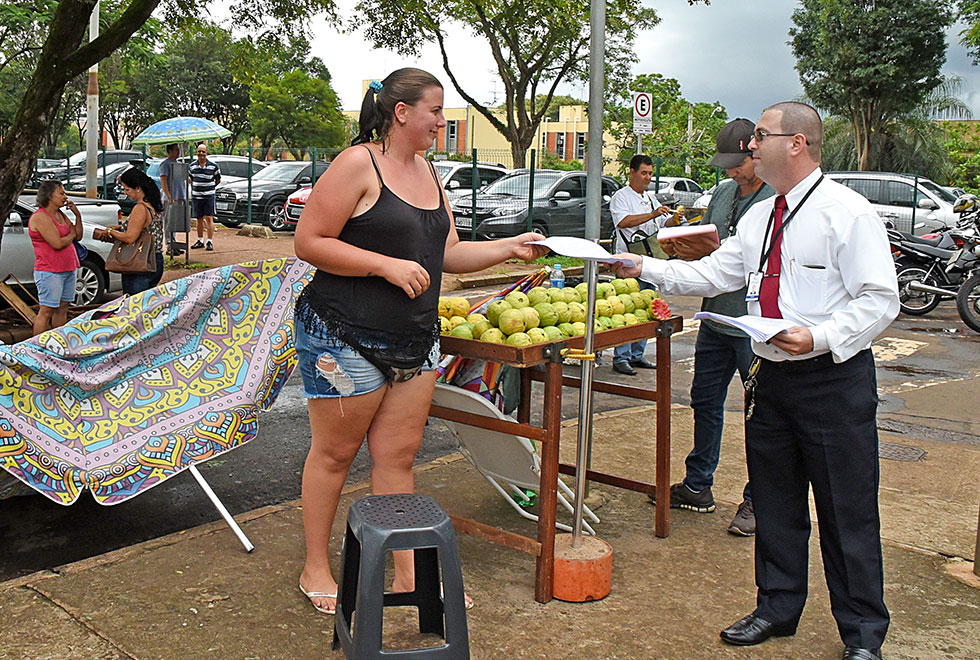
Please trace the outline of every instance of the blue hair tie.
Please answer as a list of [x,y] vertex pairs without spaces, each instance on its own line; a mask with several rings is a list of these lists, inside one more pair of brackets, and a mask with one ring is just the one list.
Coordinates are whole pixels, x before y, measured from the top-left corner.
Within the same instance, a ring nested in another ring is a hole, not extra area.
[[369,87],[376,92],[376,93],[381,91],[384,85],[380,82],[375,80],[375,81],[370,82]]

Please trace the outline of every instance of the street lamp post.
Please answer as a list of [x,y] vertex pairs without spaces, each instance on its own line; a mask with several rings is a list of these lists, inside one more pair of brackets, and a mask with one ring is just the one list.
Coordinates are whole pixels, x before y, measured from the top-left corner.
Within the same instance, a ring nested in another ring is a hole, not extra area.
[[[687,128],[687,139],[689,144],[700,140],[707,126],[708,121],[717,113],[725,109],[721,106],[716,106],[706,120],[704,125],[701,129],[696,139],[693,136],[693,112],[694,106],[690,104],[689,109]],[[685,164],[685,173],[689,178],[692,173],[689,157]]]

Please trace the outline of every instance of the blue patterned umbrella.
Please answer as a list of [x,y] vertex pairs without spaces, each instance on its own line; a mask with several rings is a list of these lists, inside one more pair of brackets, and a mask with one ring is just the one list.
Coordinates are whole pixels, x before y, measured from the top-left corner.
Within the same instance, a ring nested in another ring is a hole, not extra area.
[[206,140],[221,139],[232,135],[231,131],[216,123],[207,119],[196,117],[176,117],[157,122],[142,131],[139,136],[132,140],[132,145],[142,145],[167,144],[185,142],[194,142]]

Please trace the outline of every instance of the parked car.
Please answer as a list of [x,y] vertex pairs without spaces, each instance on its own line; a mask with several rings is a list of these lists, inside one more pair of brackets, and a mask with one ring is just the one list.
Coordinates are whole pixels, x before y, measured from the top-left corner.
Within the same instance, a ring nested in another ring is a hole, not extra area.
[[39,170],[57,167],[65,159],[51,158],[37,158],[35,166],[35,170]]
[[959,197],[963,195],[968,194],[963,188],[954,186],[943,186],[944,189],[955,197]]
[[[40,179],[53,178],[63,181],[68,180],[73,181],[80,178],[84,178],[86,169],[87,151],[81,151],[74,154],[66,160],[62,160],[56,167],[39,169],[38,174]],[[97,162],[100,173],[104,163],[106,167],[119,163],[143,158],[142,152],[133,150],[107,150],[97,152]]]
[[[532,228],[546,236],[559,235],[585,237],[586,172],[576,171],[536,170],[534,175]],[[477,237],[482,238],[495,238],[516,235],[526,230],[530,179],[530,172],[522,170],[503,177],[483,188],[477,194],[476,205]],[[600,238],[611,237],[613,227],[608,205],[611,195],[622,186],[614,178],[602,176],[602,204],[600,220]],[[463,240],[471,237],[473,201],[469,196],[462,196],[453,201],[456,228]]]
[[[881,218],[899,230],[920,235],[932,230],[955,225],[957,217],[952,208],[956,197],[929,179],[917,178],[918,189],[913,189],[917,179],[911,174],[857,171],[853,172],[827,172],[826,176],[843,184],[861,194],[870,201]],[[916,218],[913,224],[913,210]]]
[[725,178],[715,185],[703,192],[701,196],[697,198],[691,206],[695,208],[706,209],[710,203],[711,199],[718,187],[728,181],[730,179]]
[[[222,184],[248,179],[250,161],[249,157],[230,154],[209,154],[208,159],[219,167],[221,174],[221,180]],[[268,162],[252,158],[251,163],[251,171],[253,176],[267,166]],[[178,159],[184,162],[191,162],[197,159],[185,156]]]
[[696,201],[704,192],[701,186],[692,180],[687,178],[677,177],[667,177],[661,176],[659,180],[659,188],[656,179],[651,182],[648,187],[648,191],[656,191],[658,194],[663,193],[669,193],[673,195],[678,205],[689,206],[694,206]]
[[[98,217],[92,210],[76,200],[83,219],[83,235],[81,242],[89,251],[76,273],[75,305],[90,305],[101,301],[108,292],[121,290],[121,275],[105,271],[105,262],[113,244],[94,240],[92,236],[94,230],[107,225],[88,222],[90,217]],[[34,283],[34,266],[35,256],[28,230],[28,220],[37,207],[22,198],[16,202],[4,226],[2,242],[0,246],[0,270],[4,275],[11,274],[36,296],[36,287]]]
[[287,227],[295,229],[306,202],[312,190],[313,186],[311,185],[301,188],[287,198],[284,208],[284,222]]
[[[96,187],[97,195],[102,196],[104,191],[108,195],[115,197],[116,185],[116,181],[119,175],[133,166],[128,162],[121,162],[109,165],[105,168],[98,169],[96,179]],[[84,173],[81,177],[71,179],[67,181],[63,181],[66,192],[70,192],[85,193],[87,189]],[[105,184],[108,180],[108,188],[106,191]]]
[[[442,182],[444,188],[450,201],[456,197],[471,193],[473,187],[473,169],[472,162],[454,161],[442,160],[444,161],[433,161],[433,165]],[[500,165],[477,162],[477,169],[478,181],[476,187],[478,189],[495,181],[508,174],[508,170]]]
[[[68,194],[78,207],[83,218],[83,222],[101,227],[113,226],[120,223],[123,216],[120,206],[113,201],[87,198],[76,193]],[[36,207],[36,196],[32,194],[22,194],[18,199],[19,203],[33,211]]]
[[[306,161],[276,161],[255,174],[251,180],[251,197],[253,220],[259,220],[277,231],[286,229],[284,205],[287,197],[301,187],[314,183],[313,163]],[[248,179],[227,183],[223,181],[216,189],[216,219],[226,225],[232,227],[238,227],[247,221],[248,193]],[[316,179],[329,167],[329,162],[316,162]]]
[[[135,167],[141,169],[145,166],[146,175],[154,181],[158,188],[162,190],[160,178],[160,166],[164,159],[152,158],[145,161],[139,160],[135,160],[128,163],[131,167]],[[113,183],[114,183],[113,194],[115,200],[120,206],[124,213],[128,215],[132,210],[136,203],[127,196],[122,187],[118,182],[119,176],[130,168],[126,167],[121,169],[115,177]]]

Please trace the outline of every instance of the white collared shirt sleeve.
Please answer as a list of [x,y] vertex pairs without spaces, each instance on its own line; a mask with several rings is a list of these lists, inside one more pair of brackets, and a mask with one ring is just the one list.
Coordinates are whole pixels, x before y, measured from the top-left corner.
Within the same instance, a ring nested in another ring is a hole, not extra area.
[[747,277],[741,242],[738,233],[724,241],[720,248],[707,257],[694,261],[683,261],[678,259],[664,260],[642,256],[642,270],[641,279],[657,285],[663,293],[670,295],[693,295],[708,297],[739,289],[746,285]]

